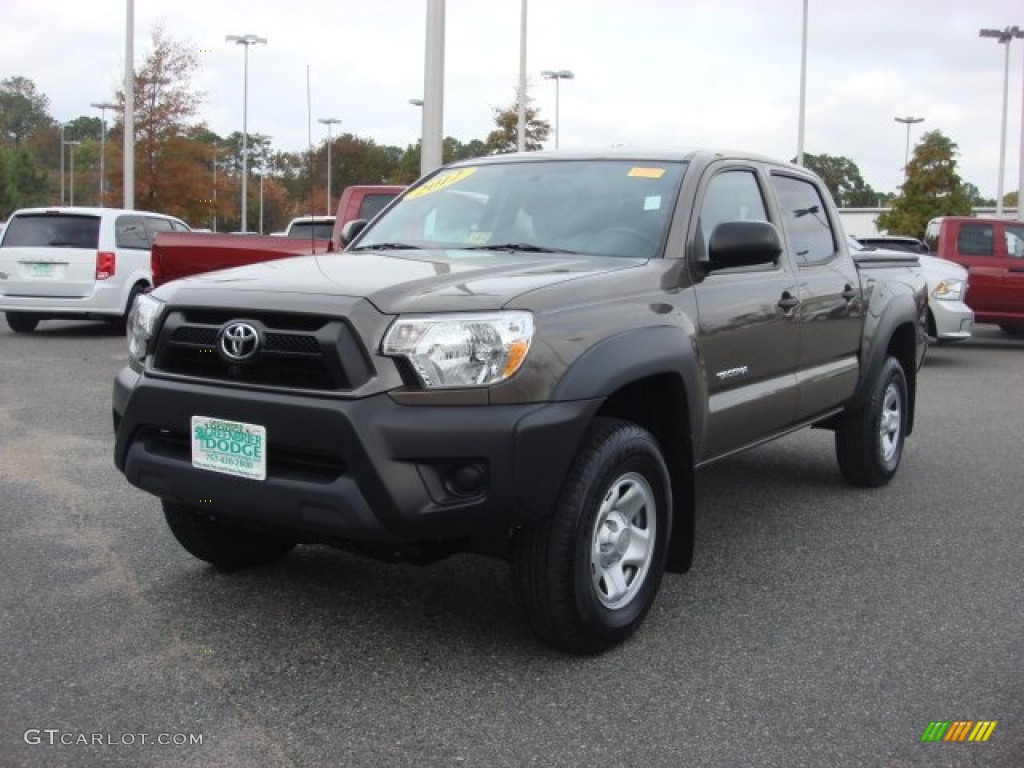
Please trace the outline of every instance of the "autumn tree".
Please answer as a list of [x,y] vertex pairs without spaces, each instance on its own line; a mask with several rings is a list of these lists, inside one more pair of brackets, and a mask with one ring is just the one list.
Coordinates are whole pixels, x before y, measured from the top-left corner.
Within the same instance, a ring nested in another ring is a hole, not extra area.
[[[150,51],[134,78],[135,168],[136,203],[142,208],[176,215],[191,221],[204,221],[208,215],[211,186],[207,172],[209,150],[188,137],[192,127],[189,122],[196,114],[204,96],[192,89],[191,80],[198,66],[198,48],[169,38],[158,25],[152,32]],[[112,159],[120,160],[119,148],[124,127],[123,118],[124,94],[119,91],[117,99],[121,107],[117,121],[108,136],[108,151]],[[121,187],[119,177],[110,189]],[[107,163],[118,172],[115,163]]]
[[857,165],[850,158],[825,155],[804,154],[804,166],[813,171],[820,177],[828,188],[838,207],[872,207],[877,205],[877,195],[870,185],[866,184]]
[[[493,108],[496,130],[489,133],[484,143],[486,154],[503,154],[517,151],[518,143],[518,98],[511,106]],[[541,150],[550,133],[550,124],[538,117],[539,110],[531,105],[532,99],[528,98],[525,113],[525,125],[524,148],[527,151]]]
[[890,210],[880,215],[876,222],[879,229],[894,235],[922,237],[928,221],[935,217],[947,215],[971,215],[971,202],[963,182],[957,172],[958,146],[938,130],[923,134],[907,167],[907,175],[899,196],[893,200]]

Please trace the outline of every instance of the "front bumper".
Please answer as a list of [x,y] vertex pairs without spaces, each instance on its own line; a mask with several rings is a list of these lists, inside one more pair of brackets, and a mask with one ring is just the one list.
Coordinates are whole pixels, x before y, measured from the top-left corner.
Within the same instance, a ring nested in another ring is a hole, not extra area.
[[[236,389],[144,376],[127,367],[118,374],[114,384],[115,464],[132,484],[159,497],[200,508],[243,524],[282,529],[308,540],[343,540],[384,545],[446,540],[495,532],[546,515],[553,507],[566,472],[599,401],[467,406],[402,405],[386,394],[350,399]],[[197,469],[191,465],[190,419],[194,415],[258,424],[267,428],[267,478],[259,481]]]
[[963,340],[971,337],[975,320],[973,310],[961,301],[934,300],[929,302],[929,306],[934,324],[934,336],[938,342],[950,342]]

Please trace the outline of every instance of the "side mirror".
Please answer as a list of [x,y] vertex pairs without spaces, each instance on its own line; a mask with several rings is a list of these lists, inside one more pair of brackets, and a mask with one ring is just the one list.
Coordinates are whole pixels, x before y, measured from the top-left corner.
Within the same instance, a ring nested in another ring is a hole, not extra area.
[[368,223],[366,219],[356,219],[346,223],[341,230],[340,241],[341,248],[345,247],[349,244],[361,233]]
[[729,268],[749,266],[767,266],[776,264],[782,251],[781,239],[775,226],[768,222],[758,221],[729,221],[717,225],[711,235],[708,248],[708,259],[704,266],[708,272]]

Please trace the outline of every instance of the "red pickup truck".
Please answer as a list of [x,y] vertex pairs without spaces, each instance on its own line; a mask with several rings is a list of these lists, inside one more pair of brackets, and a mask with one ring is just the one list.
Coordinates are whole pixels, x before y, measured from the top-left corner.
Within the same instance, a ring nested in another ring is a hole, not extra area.
[[398,185],[352,185],[343,190],[339,203],[330,240],[321,239],[191,232],[186,233],[168,232],[161,233],[154,240],[151,251],[151,266],[155,288],[172,280],[204,272],[294,256],[340,250],[340,235],[342,227],[350,221],[358,219],[370,220],[406,188]]
[[926,228],[925,241],[933,255],[958,263],[968,270],[967,305],[974,310],[976,322],[998,324],[1004,331],[1016,335],[1024,335],[1024,222],[998,218],[940,217],[930,221]]

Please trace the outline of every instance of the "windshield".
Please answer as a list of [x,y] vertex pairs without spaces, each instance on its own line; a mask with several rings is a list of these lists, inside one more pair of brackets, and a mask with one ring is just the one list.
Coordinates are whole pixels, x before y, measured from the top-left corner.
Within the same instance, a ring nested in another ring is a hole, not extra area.
[[443,170],[410,192],[378,220],[355,242],[353,249],[398,248],[492,249],[650,258],[660,254],[686,164],[679,162],[564,160],[467,166]]

